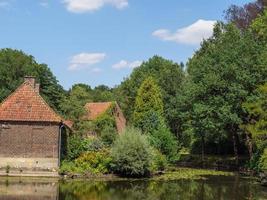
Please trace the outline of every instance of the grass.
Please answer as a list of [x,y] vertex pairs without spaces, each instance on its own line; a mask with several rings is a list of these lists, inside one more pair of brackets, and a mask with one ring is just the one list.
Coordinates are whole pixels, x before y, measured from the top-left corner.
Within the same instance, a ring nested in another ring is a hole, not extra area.
[[175,168],[171,170],[173,171],[167,171],[165,174],[158,176],[153,177],[150,179],[155,180],[163,180],[165,181],[172,180],[191,179],[189,180],[207,179],[208,176],[234,176],[234,173],[230,172],[219,171],[203,169],[199,169],[183,168]]

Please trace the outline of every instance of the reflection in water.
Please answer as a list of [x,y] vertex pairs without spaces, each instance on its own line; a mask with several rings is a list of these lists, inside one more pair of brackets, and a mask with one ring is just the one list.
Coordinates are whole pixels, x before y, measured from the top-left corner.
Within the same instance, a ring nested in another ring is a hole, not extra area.
[[28,179],[22,178],[24,179],[18,178],[1,178],[0,181],[0,200],[56,200],[58,199],[58,195],[59,189],[58,181],[54,179]]
[[238,177],[214,177],[207,180],[197,181],[182,180],[178,181],[79,181],[75,180],[69,181],[46,180],[22,179],[0,179],[0,199],[9,200],[25,199],[30,200],[112,200],[180,200],[212,200],[216,199],[221,200],[240,200],[246,199],[250,200],[259,199],[267,199],[267,189],[257,184],[257,183],[241,179]]

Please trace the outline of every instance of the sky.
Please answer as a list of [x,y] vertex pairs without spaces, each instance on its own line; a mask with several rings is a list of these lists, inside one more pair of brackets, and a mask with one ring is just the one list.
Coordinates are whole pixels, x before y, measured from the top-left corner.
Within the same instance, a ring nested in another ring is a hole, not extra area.
[[214,23],[218,20],[223,20],[223,13],[231,4],[242,5],[250,1],[244,0],[120,0],[0,0],[0,21],[1,27],[0,48],[12,48],[21,50],[30,55],[34,56],[37,62],[47,64],[65,89],[69,89],[74,83],[85,83],[93,87],[102,84],[112,87],[119,84],[125,77],[129,76],[133,69],[154,55],[158,55],[178,63],[187,61],[199,47],[202,40],[211,36]]

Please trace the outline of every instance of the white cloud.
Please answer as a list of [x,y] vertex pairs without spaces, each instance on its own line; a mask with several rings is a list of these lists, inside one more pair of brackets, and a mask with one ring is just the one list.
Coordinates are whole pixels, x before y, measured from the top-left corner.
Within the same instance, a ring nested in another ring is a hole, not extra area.
[[134,68],[139,67],[142,63],[143,62],[138,60],[131,62],[129,62],[125,60],[122,60],[117,63],[113,65],[112,64],[112,68],[118,70],[128,68]]
[[104,53],[79,53],[81,54],[74,55],[71,59],[70,64],[68,69],[72,71],[79,70],[83,69],[88,68],[102,61],[103,61],[106,56],[106,54]]
[[101,8],[106,5],[111,5],[117,8],[118,9],[122,9],[128,6],[128,0],[63,0],[63,2],[65,5],[68,11],[76,13],[82,13],[95,11]]
[[206,39],[212,36],[213,30],[214,24],[215,26],[216,21],[199,19],[199,20],[192,24],[186,27],[179,29],[175,32],[171,32],[170,30],[166,29],[160,29],[153,32],[152,35],[161,39],[161,40],[168,41],[172,41],[177,43],[193,45],[198,45],[204,39]]

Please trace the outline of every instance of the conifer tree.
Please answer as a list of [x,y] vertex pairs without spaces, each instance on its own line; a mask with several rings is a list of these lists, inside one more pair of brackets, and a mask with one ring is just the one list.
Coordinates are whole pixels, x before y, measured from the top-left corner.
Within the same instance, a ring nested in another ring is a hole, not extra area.
[[164,121],[163,118],[163,104],[162,97],[160,89],[157,85],[152,77],[147,77],[141,85],[138,91],[135,103],[135,107],[133,115],[133,120],[134,126],[138,127],[139,128],[145,133],[150,133],[154,130],[158,128],[158,125]]

